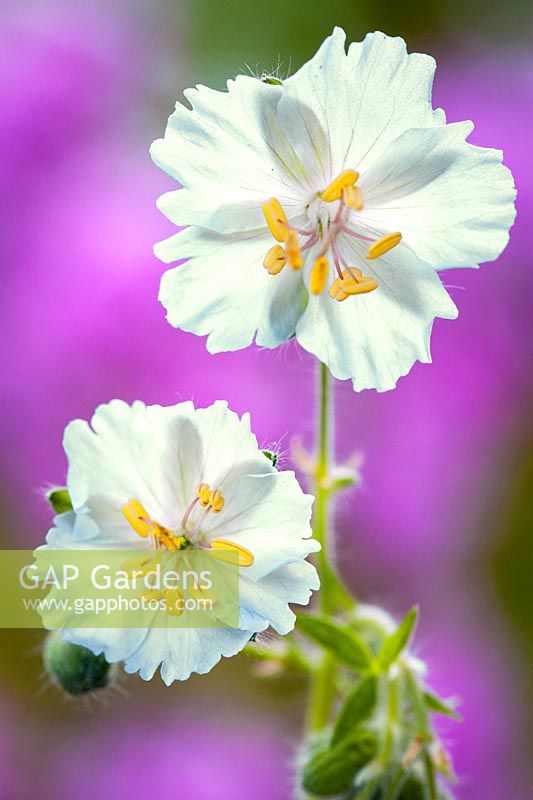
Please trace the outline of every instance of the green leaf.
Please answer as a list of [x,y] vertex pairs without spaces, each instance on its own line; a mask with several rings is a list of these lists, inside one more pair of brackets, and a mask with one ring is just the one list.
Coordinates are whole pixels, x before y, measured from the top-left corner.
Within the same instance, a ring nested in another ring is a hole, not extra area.
[[411,637],[415,627],[418,615],[418,607],[415,606],[409,611],[395,631],[385,639],[377,655],[377,662],[381,671],[386,672],[406,647]]
[[308,792],[319,797],[331,797],[349,789],[357,772],[373,758],[377,749],[377,738],[372,732],[361,730],[354,735],[346,739],[337,746],[319,751],[313,755],[304,767],[303,776],[303,788]]
[[425,704],[429,711],[451,717],[461,722],[462,718],[461,715],[457,713],[451,705],[433,693],[425,689],[422,694]]
[[336,745],[347,736],[359,725],[370,717],[376,707],[377,697],[378,678],[372,674],[362,676],[347,696],[341,708],[336,721],[332,737],[332,745]]
[[297,629],[331,653],[338,662],[357,671],[364,671],[372,668],[373,657],[369,648],[362,638],[350,627],[334,622],[327,617],[320,615],[302,614],[298,616]]
[[49,491],[46,495],[47,500],[56,513],[62,513],[73,510],[72,504],[68,490],[65,488],[56,488]]

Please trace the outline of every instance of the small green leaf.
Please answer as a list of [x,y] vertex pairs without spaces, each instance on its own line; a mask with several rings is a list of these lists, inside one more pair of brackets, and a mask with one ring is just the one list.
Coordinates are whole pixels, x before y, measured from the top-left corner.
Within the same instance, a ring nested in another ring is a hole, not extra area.
[[373,658],[372,653],[362,638],[352,629],[347,626],[334,622],[322,615],[302,614],[298,616],[297,627],[301,632],[330,652],[338,662],[357,671],[364,671],[372,668]]
[[72,504],[68,490],[65,488],[56,488],[49,491],[46,495],[47,500],[56,513],[62,513],[73,510]]
[[377,749],[377,739],[375,734],[361,729],[354,735],[346,739],[335,747],[322,750],[314,754],[304,767],[303,776],[303,788],[314,796],[323,797],[330,797],[349,790],[356,773],[374,757]]
[[433,693],[427,690],[423,691],[423,697],[425,704],[429,711],[451,717],[461,722],[462,718],[461,715],[457,713],[451,705]]
[[359,725],[370,717],[376,707],[378,679],[375,675],[371,674],[362,677],[345,699],[336,721],[332,738],[332,745],[336,745],[347,736]]
[[386,672],[406,647],[412,635],[418,616],[418,608],[415,606],[409,611],[395,631],[385,639],[377,655],[377,662],[381,671]]

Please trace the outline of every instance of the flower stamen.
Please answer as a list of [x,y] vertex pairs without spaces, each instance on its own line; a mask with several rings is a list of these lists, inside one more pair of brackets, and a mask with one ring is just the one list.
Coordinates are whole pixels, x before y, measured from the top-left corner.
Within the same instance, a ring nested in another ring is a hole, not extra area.
[[220,490],[212,490],[210,486],[205,483],[200,483],[196,489],[196,494],[201,506],[207,511],[211,510],[215,513],[219,513],[224,506],[225,502],[224,498]]
[[279,201],[275,198],[271,198],[262,205],[265,218],[270,231],[274,237],[279,242],[285,242],[289,236],[290,228],[284,211]]
[[386,235],[374,242],[369,248],[367,254],[367,259],[375,259],[383,255],[398,245],[402,238],[402,234],[399,232],[395,232]]
[[341,277],[337,277],[332,284],[329,290],[329,296],[342,303],[348,296],[369,293],[378,287],[378,283],[372,278],[363,275],[360,269],[353,267],[348,267],[343,272]]
[[303,264],[300,248],[297,235],[293,229],[289,230],[285,244],[285,251],[289,264],[293,270],[300,270]]
[[270,275],[276,275],[283,269],[287,261],[287,256],[282,246],[280,245],[274,245],[267,253],[263,261],[263,265]]
[[345,205],[357,211],[363,210],[363,197],[361,189],[354,185],[346,185],[342,191],[342,199]]
[[325,288],[329,273],[329,264],[328,259],[324,256],[316,258],[311,272],[310,281],[310,292],[316,295],[321,294]]
[[210,492],[209,502],[211,509],[214,513],[219,513],[225,505],[225,500],[222,494],[219,490],[215,490]]
[[200,504],[204,508],[208,506],[210,502],[211,490],[208,484],[204,483],[200,483],[196,488],[196,495],[198,500]]
[[224,539],[215,539],[210,542],[210,548],[213,552],[213,557],[223,560],[229,561],[233,563],[236,555],[237,561],[239,567],[250,567],[254,562],[254,557],[252,553],[242,546]]
[[153,529],[153,523],[143,505],[137,499],[130,499],[122,508],[122,512],[125,517],[135,532],[142,538],[148,538]]
[[359,177],[359,173],[353,169],[349,169],[344,171],[333,180],[325,190],[321,193],[321,197],[324,202],[330,203],[341,199],[345,187],[352,186],[356,183]]
[[182,549],[187,544],[187,539],[183,536],[176,536],[170,530],[151,519],[148,513],[142,504],[137,500],[132,497],[126,504],[122,506],[122,512],[125,517],[135,532],[142,538],[149,538],[152,549],[159,549],[164,548],[168,550],[174,551]]

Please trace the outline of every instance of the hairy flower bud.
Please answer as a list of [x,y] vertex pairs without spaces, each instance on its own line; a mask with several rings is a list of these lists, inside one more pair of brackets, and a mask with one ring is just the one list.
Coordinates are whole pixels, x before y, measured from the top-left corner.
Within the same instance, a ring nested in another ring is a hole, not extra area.
[[349,789],[357,772],[373,758],[377,749],[377,738],[371,731],[359,729],[356,734],[342,741],[339,745],[315,751],[305,766],[303,772],[303,788],[308,792],[318,797],[329,797],[334,796]]
[[55,684],[59,686],[70,696],[77,697],[110,686],[113,682],[116,672],[116,666],[108,663],[103,654],[95,655],[87,648],[69,643],[63,640],[60,631],[53,631],[48,636],[45,642],[43,656],[45,668]]
[[63,487],[57,487],[49,490],[46,494],[46,499],[56,513],[62,513],[73,510],[73,508],[69,493],[67,489]]

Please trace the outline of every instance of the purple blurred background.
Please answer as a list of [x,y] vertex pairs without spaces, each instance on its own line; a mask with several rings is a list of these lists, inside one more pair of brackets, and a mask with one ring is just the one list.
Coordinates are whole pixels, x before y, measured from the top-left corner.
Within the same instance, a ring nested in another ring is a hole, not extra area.
[[[293,44],[278,34],[297,12],[275,2],[278,20],[265,26],[242,5],[242,53],[208,2],[53,2],[7,2],[0,11],[2,192],[0,251],[3,273],[1,328],[2,416],[0,474],[3,547],[33,547],[41,542],[51,518],[40,493],[44,486],[65,481],[62,430],[70,418],[90,416],[97,404],[115,397],[167,404],[191,398],[202,406],[224,397],[237,412],[249,410],[260,444],[279,443],[291,468],[290,441],[298,433],[309,445],[313,424],[313,360],[295,347],[209,356],[202,340],[169,328],[156,298],[163,266],[151,255],[152,244],[173,230],[155,208],[155,198],[172,183],[150,163],[147,146],[161,133],[174,101],[184,87],[202,80],[219,86],[259,53],[293,55],[293,68],[310,55],[334,23],[344,24],[354,37],[388,22],[367,9],[355,18],[350,3],[340,0],[318,20],[313,13]],[[408,14],[403,29],[391,12],[391,32],[407,36],[411,49],[426,48],[440,57],[434,104],[445,107],[449,120],[474,119],[473,143],[502,148],[519,187],[518,216],[509,247],[499,261],[478,271],[455,270],[442,275],[461,312],[458,321],[435,323],[432,366],[416,366],[393,393],[354,395],[348,385],[338,385],[339,453],[343,458],[358,450],[364,454],[362,486],[341,500],[337,513],[339,563],[346,580],[364,601],[382,603],[399,615],[417,601],[423,610],[416,651],[429,662],[431,683],[442,693],[461,696],[464,723],[443,728],[461,780],[455,791],[462,800],[527,798],[533,786],[528,750],[533,635],[529,617],[532,597],[531,482],[533,475],[531,294],[533,265],[527,238],[533,203],[529,115],[533,100],[533,60],[528,60],[518,34],[508,32],[494,47],[491,29],[460,34],[436,10],[426,31]],[[64,703],[56,691],[41,691],[39,633],[0,632],[0,798],[166,797],[288,799],[305,689],[298,681],[262,682],[251,676],[244,657],[222,664],[212,675],[170,688],[129,677],[106,702],[87,709]],[[230,17],[239,0],[224,5]]]

